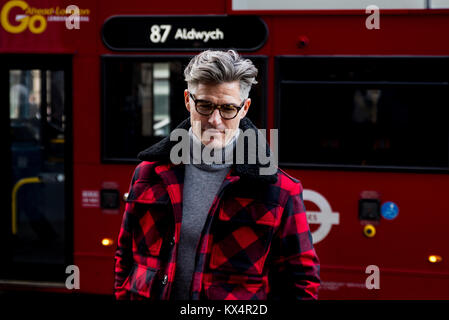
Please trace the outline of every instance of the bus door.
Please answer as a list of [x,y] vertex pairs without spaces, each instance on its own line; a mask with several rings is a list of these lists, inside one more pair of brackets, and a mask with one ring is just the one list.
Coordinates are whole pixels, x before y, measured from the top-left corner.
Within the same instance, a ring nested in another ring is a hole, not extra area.
[[70,248],[71,218],[68,193],[70,183],[71,157],[69,138],[71,130],[69,107],[72,99],[69,92],[71,77],[71,56],[1,55],[0,62],[0,96],[2,115],[2,151],[5,165],[3,169],[4,185],[8,187],[2,195],[2,202],[5,206],[0,215],[2,263],[0,265],[0,278],[3,283],[18,281],[22,283],[41,281],[48,283],[61,283],[65,276],[65,266],[69,265],[72,253]]

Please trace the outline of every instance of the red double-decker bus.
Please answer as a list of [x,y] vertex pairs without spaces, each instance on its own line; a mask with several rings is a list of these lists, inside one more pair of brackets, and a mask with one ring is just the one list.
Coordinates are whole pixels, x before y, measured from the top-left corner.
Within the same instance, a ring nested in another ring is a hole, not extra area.
[[[116,243],[131,175],[137,163],[136,153],[163,138],[187,116],[183,103],[183,70],[191,57],[204,49],[235,49],[252,60],[259,70],[258,83],[251,92],[252,104],[248,116],[260,128],[279,129],[279,166],[301,181],[304,187],[304,200],[315,246],[321,262],[321,299],[449,299],[449,242],[447,230],[449,209],[449,62],[449,0],[377,1],[377,8],[362,0],[339,2],[229,0],[188,2],[177,0],[148,3],[142,0],[117,1],[57,0],[1,0],[0,5],[0,91],[5,169],[3,201],[6,207],[0,216],[1,240],[0,288],[112,294]],[[78,275],[79,284],[69,286],[67,279]]]

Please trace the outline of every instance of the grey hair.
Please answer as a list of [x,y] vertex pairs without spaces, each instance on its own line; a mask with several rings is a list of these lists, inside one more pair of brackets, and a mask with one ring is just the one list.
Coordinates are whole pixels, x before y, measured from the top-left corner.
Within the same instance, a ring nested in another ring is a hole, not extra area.
[[255,79],[258,73],[257,69],[254,65],[251,60],[242,58],[235,50],[221,51],[216,51],[206,50],[192,58],[184,71],[185,80],[188,85],[188,90],[194,92],[199,83],[207,83],[218,84],[228,82],[239,81],[240,87],[240,96],[242,100],[247,99],[252,85],[258,83]]

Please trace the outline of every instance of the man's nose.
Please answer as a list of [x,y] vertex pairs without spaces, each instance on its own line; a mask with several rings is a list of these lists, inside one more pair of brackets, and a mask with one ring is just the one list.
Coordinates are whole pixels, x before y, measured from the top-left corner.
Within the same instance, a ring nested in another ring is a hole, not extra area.
[[221,116],[218,109],[215,109],[213,113],[209,116],[208,121],[211,124],[215,127],[219,124],[221,123]]

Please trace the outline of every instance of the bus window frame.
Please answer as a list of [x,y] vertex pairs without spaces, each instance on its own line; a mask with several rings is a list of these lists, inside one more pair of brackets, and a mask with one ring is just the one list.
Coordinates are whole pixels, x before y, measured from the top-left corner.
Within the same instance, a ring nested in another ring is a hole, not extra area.
[[[337,171],[372,172],[407,173],[442,174],[449,174],[449,160],[447,167],[404,166],[380,165],[356,165],[334,164],[301,163],[297,162],[284,162],[279,156],[279,167],[294,169]],[[281,110],[281,88],[282,84],[281,73],[281,61],[283,58],[306,59],[310,58],[325,59],[346,59],[355,58],[363,60],[374,59],[405,59],[409,58],[418,59],[435,59],[448,60],[449,56],[360,56],[356,55],[316,56],[276,55],[274,59],[275,94],[274,119],[275,126],[279,131],[279,151],[282,146]],[[304,80],[304,82],[315,83],[317,84],[321,81],[311,81]],[[449,97],[449,84],[448,87],[448,99]],[[449,137],[449,125],[448,127],[448,139]],[[449,74],[447,79],[449,82]]]
[[[193,53],[194,54],[181,54],[177,55],[173,54],[162,55],[142,54],[108,54],[100,55],[101,94],[100,99],[101,110],[100,111],[100,146],[101,150],[100,155],[100,162],[103,164],[137,164],[141,161],[137,159],[137,153],[135,159],[127,158],[107,157],[106,142],[107,137],[106,126],[106,96],[107,92],[105,77],[106,79],[106,60],[113,59],[121,60],[122,59],[138,61],[159,62],[165,62],[178,59],[187,59],[189,60],[197,54]],[[258,77],[260,81],[255,86],[264,86],[260,89],[262,94],[261,97],[262,106],[260,108],[261,115],[260,116],[262,122],[263,129],[267,129],[268,119],[268,98],[267,100],[269,59],[267,55],[258,55],[252,54],[248,55],[242,55],[242,57],[250,59],[256,59],[262,62],[263,66],[263,75],[260,77],[261,71],[259,67]],[[151,147],[149,145],[145,147]]]

